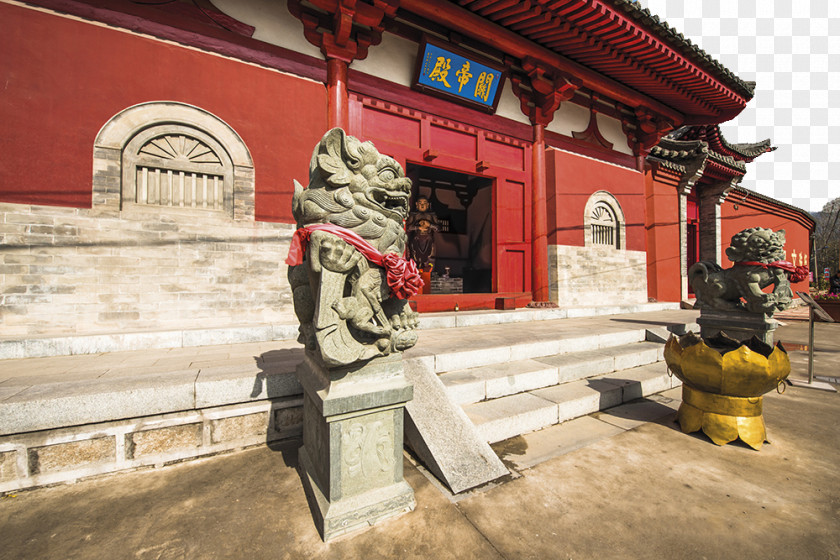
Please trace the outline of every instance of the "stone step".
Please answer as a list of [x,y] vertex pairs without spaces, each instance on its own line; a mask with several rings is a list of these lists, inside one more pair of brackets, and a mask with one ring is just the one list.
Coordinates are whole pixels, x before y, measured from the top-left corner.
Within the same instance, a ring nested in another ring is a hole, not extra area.
[[[449,398],[458,404],[464,405],[532,390],[653,363],[663,359],[663,345],[655,342],[637,342],[630,344],[547,356],[463,369],[441,374],[440,379],[446,387]],[[591,337],[580,345],[585,348]],[[613,340],[623,340],[620,335]]]
[[561,384],[467,405],[462,408],[486,441],[493,443],[592,413],[608,409],[626,402],[660,392],[681,385],[677,378],[669,376],[663,362],[658,362]]
[[456,348],[444,350],[435,354],[435,369],[438,374],[442,374],[466,369],[503,364],[514,361],[546,358],[582,352],[596,353],[601,350],[610,352],[617,347],[646,341],[647,331],[644,327],[594,334],[580,334],[565,332],[550,333],[532,341],[509,344],[492,339],[487,339],[485,344],[460,345]]

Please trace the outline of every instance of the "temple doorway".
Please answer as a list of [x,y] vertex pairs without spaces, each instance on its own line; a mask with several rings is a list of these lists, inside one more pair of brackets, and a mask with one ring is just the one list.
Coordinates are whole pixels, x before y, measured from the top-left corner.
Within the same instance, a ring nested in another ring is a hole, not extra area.
[[[425,217],[434,222],[434,253],[431,271],[427,271],[427,285],[424,290],[425,294],[463,294],[491,293],[493,289],[493,228],[492,209],[493,179],[416,164],[408,163],[406,167],[406,175],[412,179],[413,189],[411,202],[415,223]],[[414,232],[409,231],[409,244],[413,238],[421,253],[425,250]],[[421,201],[418,206],[420,199],[428,200],[428,209]]]

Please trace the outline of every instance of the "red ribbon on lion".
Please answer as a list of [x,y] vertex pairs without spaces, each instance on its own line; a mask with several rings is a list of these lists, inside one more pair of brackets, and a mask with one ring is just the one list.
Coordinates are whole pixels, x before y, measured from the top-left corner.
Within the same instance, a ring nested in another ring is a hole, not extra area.
[[790,281],[794,283],[800,282],[809,277],[809,271],[808,267],[802,266],[796,266],[792,263],[787,261],[776,261],[768,264],[752,261],[735,262],[734,265],[759,266],[765,269],[770,268],[778,268],[790,273]]
[[395,253],[382,254],[359,235],[348,229],[332,224],[312,224],[296,230],[293,236],[286,262],[290,267],[302,264],[304,255],[312,231],[326,231],[342,239],[359,250],[368,261],[386,270],[386,280],[392,294],[399,299],[407,299],[418,293],[424,284],[414,261],[402,257]]

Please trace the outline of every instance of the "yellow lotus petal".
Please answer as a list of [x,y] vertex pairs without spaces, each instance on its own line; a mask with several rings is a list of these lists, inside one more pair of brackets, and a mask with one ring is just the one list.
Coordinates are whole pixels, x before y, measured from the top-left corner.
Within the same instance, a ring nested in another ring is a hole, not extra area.
[[683,402],[679,407],[678,416],[678,420],[682,433],[691,433],[702,429],[703,411],[687,403]]
[[732,416],[721,415],[712,413],[705,413],[703,416],[702,428],[704,433],[717,445],[721,446],[733,441],[739,437],[737,418]]
[[683,381],[681,365],[681,360],[683,349],[679,343],[678,338],[672,335],[666,343],[664,350],[664,358],[671,371],[679,378]]
[[758,416],[754,417],[737,417],[738,432],[740,439],[755,450],[760,450],[766,439],[766,430],[763,416]]
[[714,393],[720,393],[722,378],[722,357],[719,352],[708,347],[703,341],[683,350],[681,364],[685,382],[694,387],[701,390]]
[[768,358],[770,372],[773,374],[776,381],[776,385],[788,377],[791,370],[790,360],[789,355],[777,346],[773,351]]
[[770,372],[768,359],[759,353],[751,350],[745,346],[740,346],[739,348],[726,353],[722,356],[723,380],[721,387],[721,394],[737,396],[761,396],[774,386],[773,377]]

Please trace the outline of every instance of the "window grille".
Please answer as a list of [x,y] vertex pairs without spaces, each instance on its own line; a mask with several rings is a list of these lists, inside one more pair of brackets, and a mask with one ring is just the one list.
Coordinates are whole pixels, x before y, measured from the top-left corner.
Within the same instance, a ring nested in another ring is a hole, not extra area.
[[136,166],[136,192],[135,203],[174,207],[187,207],[220,210],[223,206],[224,167],[220,158],[211,148],[197,139],[183,135],[164,135],[152,139],[140,148]]
[[596,245],[605,245],[619,248],[617,232],[617,223],[614,215],[611,209],[604,203],[598,203],[594,208],[591,215],[591,222],[592,242]]
[[176,208],[191,208],[232,213],[233,167],[227,154],[212,137],[199,131],[183,125],[163,125],[144,132],[134,137],[123,152],[124,177],[124,201],[140,205]]
[[227,216],[235,220],[253,220],[255,211],[253,160],[241,137],[227,124],[216,116],[198,107],[171,101],[150,101],[129,107],[115,115],[102,127],[94,142],[93,161],[93,188],[92,207],[100,214],[116,216],[132,207],[172,208],[171,215],[195,215],[190,209]]

